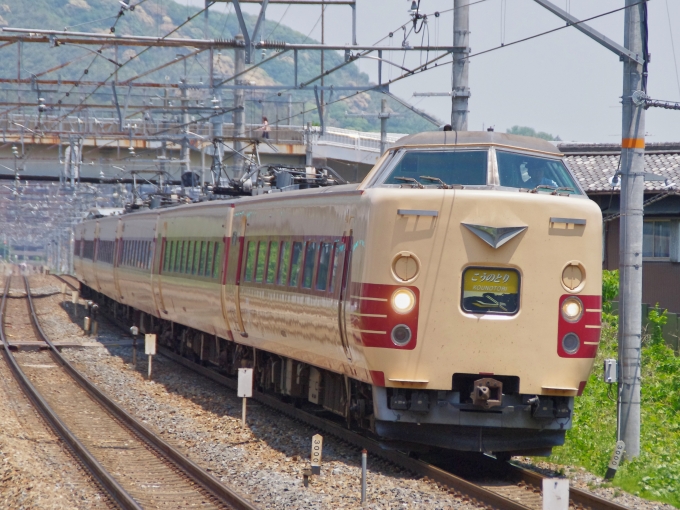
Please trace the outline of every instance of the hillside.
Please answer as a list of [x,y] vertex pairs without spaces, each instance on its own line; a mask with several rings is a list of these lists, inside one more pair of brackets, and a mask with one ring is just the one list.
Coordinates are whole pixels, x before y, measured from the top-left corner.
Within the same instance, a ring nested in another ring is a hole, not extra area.
[[[115,23],[115,34],[163,36],[197,13],[197,9],[168,0],[144,0],[132,11],[118,17],[120,3],[113,0],[0,0],[0,26],[109,33]],[[65,45],[52,48],[42,44],[22,44],[22,76],[39,75],[49,69],[71,62],[65,67],[40,76],[44,79],[78,79],[95,81],[108,79],[115,68],[114,64],[81,47]],[[102,48],[102,56],[125,64],[118,73],[119,82],[133,77],[181,54],[190,53],[190,48],[153,48],[136,57],[143,48],[121,47],[117,57],[113,48]],[[247,120],[257,122],[261,114],[268,115],[271,123],[276,117],[276,102],[282,103],[278,109],[280,119],[287,116],[288,93],[292,94],[294,113],[315,107],[314,92],[286,91],[279,96],[270,92],[247,92]],[[348,117],[345,112],[374,113],[379,111],[382,94],[371,92],[331,105],[328,114],[328,125],[371,131],[380,130],[377,118]],[[207,31],[203,13],[183,26],[172,37],[217,38],[229,39],[239,32],[236,16],[211,11]],[[293,82],[293,54],[285,54],[247,75],[247,79],[261,85],[286,84]],[[389,120],[389,131],[407,133],[433,129],[432,125],[390,100],[390,109],[402,114]],[[326,78],[326,85],[369,85],[368,75],[360,72],[356,65],[351,64]],[[290,42],[316,42],[285,26],[266,21],[262,31],[263,36]],[[204,82],[208,78],[209,60],[208,51],[186,60],[186,70],[190,83]],[[319,74],[320,52],[300,51],[298,65],[300,81],[305,81]],[[0,50],[1,78],[15,78],[17,74],[17,46],[12,45]],[[185,64],[179,63],[143,77],[144,81],[163,81],[175,84],[185,72]],[[216,76],[228,77],[233,71],[233,51],[225,50],[215,55],[214,65]],[[344,57],[338,52],[326,51],[325,56],[326,69],[342,63]],[[43,91],[47,103],[60,97],[55,92]],[[99,99],[105,101],[110,98],[110,89],[106,89]],[[318,116],[307,114],[304,121],[318,122]],[[245,16],[251,28],[256,20],[253,16]],[[302,124],[302,118],[297,116],[292,123]],[[230,101],[230,93],[226,91],[222,94]],[[263,57],[258,51],[257,60]]]

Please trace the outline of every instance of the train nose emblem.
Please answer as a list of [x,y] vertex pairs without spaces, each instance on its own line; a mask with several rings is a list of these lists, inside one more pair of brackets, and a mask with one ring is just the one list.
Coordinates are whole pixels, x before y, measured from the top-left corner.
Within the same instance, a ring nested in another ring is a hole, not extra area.
[[465,227],[489,245],[495,249],[498,248],[528,228],[527,226],[507,227],[493,227],[481,225],[462,223]]
[[473,390],[470,396],[474,405],[479,405],[488,408],[502,405],[502,382],[491,378],[483,378],[474,381]]

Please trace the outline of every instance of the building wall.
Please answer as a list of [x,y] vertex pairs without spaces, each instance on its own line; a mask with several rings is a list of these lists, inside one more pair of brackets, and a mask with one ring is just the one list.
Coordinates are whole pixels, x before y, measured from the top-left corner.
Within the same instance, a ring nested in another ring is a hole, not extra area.
[[[643,279],[642,302],[653,306],[658,302],[660,307],[674,313],[680,313],[680,263],[672,263],[668,261],[643,261]],[[603,269],[614,270],[619,269],[619,221],[615,220],[605,224],[605,249],[603,265]]]

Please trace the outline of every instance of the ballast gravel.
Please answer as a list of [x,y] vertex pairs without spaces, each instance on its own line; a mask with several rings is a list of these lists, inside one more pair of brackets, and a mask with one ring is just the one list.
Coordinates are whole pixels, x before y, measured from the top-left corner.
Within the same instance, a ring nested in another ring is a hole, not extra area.
[[[308,468],[312,437],[316,431],[255,403],[248,403],[248,426],[241,428],[241,400],[236,398],[231,391],[207,380],[160,356],[155,357],[153,363],[153,381],[147,381],[144,377],[147,367],[146,356],[140,356],[136,371],[130,367],[131,348],[120,347],[70,350],[64,355],[127,410],[149,425],[165,439],[224,482],[236,488],[262,508],[290,509],[297,508],[355,508],[360,506],[361,475],[359,451],[330,437],[324,438],[322,474],[312,477],[308,488],[303,487],[303,470]],[[369,467],[366,508],[383,509],[389,508],[458,509],[479,508],[447,493],[435,484],[412,476],[376,459],[369,459]]]

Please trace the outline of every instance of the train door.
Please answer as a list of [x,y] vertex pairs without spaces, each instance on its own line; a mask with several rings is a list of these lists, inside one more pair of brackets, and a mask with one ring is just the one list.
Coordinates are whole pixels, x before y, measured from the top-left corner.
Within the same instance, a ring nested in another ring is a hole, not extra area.
[[151,272],[151,285],[153,290],[154,304],[159,317],[163,317],[168,311],[164,303],[162,287],[162,272],[163,258],[165,255],[165,250],[168,228],[167,221],[162,222],[162,228],[159,215],[157,221],[156,235],[153,241],[154,245],[153,260]]
[[98,291],[96,292],[101,292],[101,285],[99,281],[99,272],[96,270],[99,257],[100,245],[100,234],[101,228],[100,221],[97,220],[95,226],[94,240],[93,255],[93,264],[94,288]]
[[243,262],[247,217],[239,215],[234,215],[232,222],[231,235],[229,242],[229,247],[230,255],[227,261],[227,269],[225,283],[224,298],[224,312],[228,323],[234,331],[244,337],[248,336],[242,319],[240,299],[240,287]]
[[225,220],[223,236],[223,255],[220,280],[221,292],[221,308],[224,320],[230,333],[232,329],[231,322],[229,318],[227,288],[226,284],[227,280],[228,267],[230,258],[235,258],[238,254],[239,243],[233,243],[231,238],[234,207],[228,209]]
[[[351,265],[351,260],[353,232],[350,230],[348,235],[344,235],[341,243],[336,244],[333,263],[334,270],[332,276],[335,285],[339,285],[338,312],[338,325],[343,349],[348,360],[352,361],[352,355],[347,332],[347,316],[346,307],[349,302],[349,289]],[[339,275],[336,275],[336,270]]]
[[115,289],[117,295],[115,300],[120,301],[121,299],[121,292],[119,268],[119,263],[123,248],[123,240],[124,224],[122,220],[119,220],[116,230],[116,237],[114,251],[113,269]]

